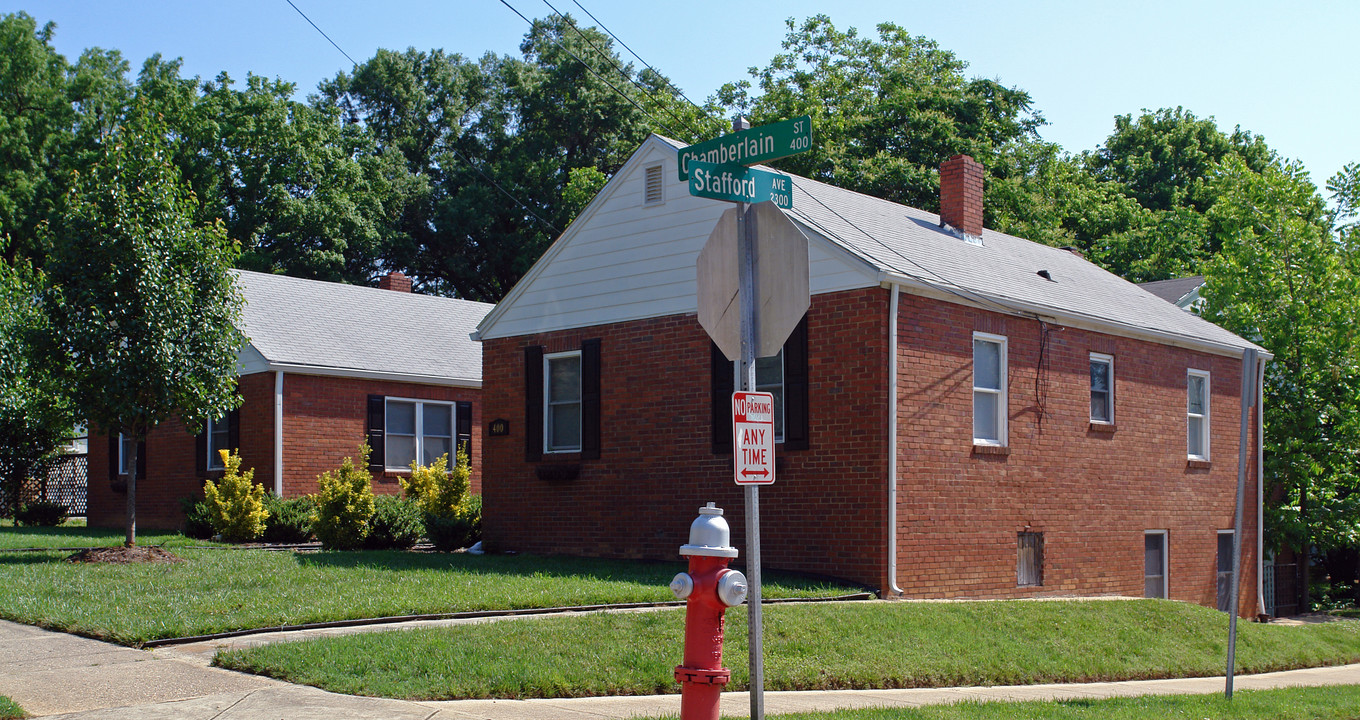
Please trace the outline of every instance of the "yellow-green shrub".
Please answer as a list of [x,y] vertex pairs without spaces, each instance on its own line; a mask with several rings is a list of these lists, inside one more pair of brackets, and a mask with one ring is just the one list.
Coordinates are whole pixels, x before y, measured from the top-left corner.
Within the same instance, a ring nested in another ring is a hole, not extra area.
[[263,534],[268,513],[264,506],[264,487],[253,482],[253,469],[240,473],[241,458],[238,454],[220,450],[226,472],[216,484],[210,480],[205,481],[204,494],[212,527],[226,542],[251,542]]
[[367,468],[370,449],[366,442],[360,449],[359,461],[357,467],[352,458],[346,457],[338,470],[324,473],[318,477],[320,489],[315,495],[316,507],[311,530],[326,549],[352,549],[361,547],[368,532],[369,522],[375,510],[374,497],[371,488],[371,476]]
[[428,466],[422,466],[413,460],[411,467],[411,478],[400,480],[404,496],[416,501],[424,515],[435,517],[451,517],[458,514],[467,499],[470,485],[470,467],[468,455],[460,449],[457,453],[455,466],[451,472],[448,468],[448,454],[443,455]]

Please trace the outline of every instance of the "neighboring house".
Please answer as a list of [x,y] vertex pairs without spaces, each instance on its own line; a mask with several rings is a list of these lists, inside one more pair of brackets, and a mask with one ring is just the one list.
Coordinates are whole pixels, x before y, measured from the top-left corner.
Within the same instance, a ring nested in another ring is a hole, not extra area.
[[[791,215],[809,239],[812,306],[779,355],[758,362],[757,385],[776,394],[781,409],[776,484],[760,489],[763,565],[851,579],[889,596],[994,598],[1052,595],[1152,595],[1214,606],[1226,593],[1220,553],[1231,546],[1236,479],[1242,354],[1251,343],[1155,297],[1070,252],[982,229],[982,167],[964,155],[941,166],[943,217],[796,176]],[[695,260],[727,203],[695,198],[677,177],[677,144],[653,135],[477,328],[484,347],[484,415],[496,429],[484,439],[484,539],[489,549],[675,560],[697,507],[712,500],[725,510],[737,547],[744,547],[743,495],[733,481],[729,399],[735,373],[696,321]],[[1258,470],[1252,467],[1244,532],[1243,614],[1255,613],[1258,575]]]
[[1139,287],[1189,312],[1197,312],[1204,303],[1200,293],[1205,281],[1204,276],[1190,276],[1186,277],[1140,283]]
[[[243,271],[235,271],[244,295],[243,330],[250,342],[238,352],[239,391],[245,402],[225,417],[188,431],[175,419],[152,431],[138,455],[138,519],[144,527],[174,528],[182,521],[181,497],[201,497],[204,479],[221,477],[223,467],[217,450],[239,448],[244,468],[254,468],[255,480],[280,497],[295,497],[316,491],[318,474],[336,468],[345,457],[356,457],[365,440],[370,444],[375,493],[397,493],[399,478],[414,457],[426,462],[460,445],[470,449],[474,492],[481,485],[481,346],[468,336],[492,305],[410,293],[411,281],[397,272],[382,279],[379,289]],[[124,520],[129,442],[117,435],[93,437],[89,445],[90,473],[89,524],[118,527]]]

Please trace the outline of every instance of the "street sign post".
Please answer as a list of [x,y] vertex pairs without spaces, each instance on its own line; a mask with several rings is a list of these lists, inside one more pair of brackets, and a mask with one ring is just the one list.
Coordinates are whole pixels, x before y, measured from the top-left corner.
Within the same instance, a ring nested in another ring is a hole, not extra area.
[[807,151],[811,146],[811,122],[810,115],[738,131],[681,149],[678,153],[679,180],[687,180],[692,162],[698,161],[719,164],[730,163],[749,166]]
[[774,397],[772,393],[758,392],[734,392],[732,396],[735,483],[739,485],[769,485],[775,482],[774,451]]
[[[758,253],[757,246],[766,235],[784,233],[780,221],[789,224],[801,239],[801,282],[808,282],[806,240],[776,206],[776,189],[772,178],[767,202],[758,203],[749,213],[745,203],[757,197],[756,178],[738,168],[807,151],[811,145],[811,121],[807,116],[751,129],[743,118],[734,119],[732,133],[678,151],[680,180],[689,180],[691,167],[701,178],[690,184],[691,194],[739,203],[736,208],[725,213],[709,240],[712,246],[716,237],[721,249],[701,253],[697,265],[701,322],[716,342],[733,345],[716,330],[729,310],[738,310],[738,354],[729,347],[722,352],[738,362],[738,390],[750,394],[756,387],[756,359],[759,348],[775,347],[774,355],[793,327],[789,326],[775,341],[775,333],[761,333],[761,315],[787,316],[790,307],[763,306],[762,286],[787,282],[783,277],[763,278],[759,266],[780,264]],[[764,720],[763,687],[764,682],[758,482],[744,483],[747,546],[750,720]],[[773,480],[773,446],[766,452],[756,451],[755,456],[769,459],[768,475],[759,475],[760,465],[748,465],[749,476]],[[795,324],[809,306],[808,285],[804,285]],[[751,181],[749,198],[741,184]],[[723,278],[705,277],[716,269]],[[736,288],[729,291],[731,276],[735,276]],[[712,162],[722,169],[698,165]],[[786,207],[791,207],[791,193],[787,193]],[[766,436],[773,442],[773,425]]]
[[757,168],[751,168],[732,163],[721,164],[693,161],[690,165],[689,181],[690,195],[733,202],[756,203],[770,201],[782,209],[792,208],[792,182],[788,176]]

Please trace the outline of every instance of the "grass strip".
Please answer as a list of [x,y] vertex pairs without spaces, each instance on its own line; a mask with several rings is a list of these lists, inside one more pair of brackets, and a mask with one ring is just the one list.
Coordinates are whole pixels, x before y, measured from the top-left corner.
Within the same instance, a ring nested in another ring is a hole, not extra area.
[[1181,718],[1188,720],[1353,720],[1360,717],[1360,686],[1333,686],[1235,692],[1231,702],[1221,695],[1153,696],[1091,700],[1034,701],[1022,702],[966,702],[950,705],[910,708],[848,710],[826,713],[791,714],[768,716],[778,720],[1012,720],[1019,717],[1028,720],[1159,720]]
[[[804,690],[1009,685],[1210,676],[1223,673],[1228,619],[1218,611],[1168,600],[1097,602],[858,603],[769,606],[765,611],[766,687],[771,690]],[[220,653],[214,661],[221,666],[346,693],[418,700],[629,695],[679,692],[672,675],[683,644],[683,611],[668,610],[642,613],[613,613],[565,618],[539,618],[450,627],[365,634],[272,645]],[[1299,627],[1240,624],[1237,651],[1238,672],[1250,673],[1360,661],[1360,623],[1337,622]],[[729,612],[724,660],[733,672],[729,689],[745,689],[748,679],[744,607]]]
[[[194,550],[187,545],[201,543],[176,536],[147,537],[146,544],[159,540],[185,561],[173,564],[107,565],[66,563],[66,552],[7,552],[0,548],[0,618],[127,644],[159,639],[250,629],[391,616],[641,602],[671,601],[668,583],[684,562],[654,563],[588,559],[378,551],[297,553],[256,550]],[[0,546],[31,547],[37,538],[56,547],[116,543],[122,534],[83,530],[79,533],[31,533],[29,528],[0,528]],[[858,587],[771,573],[765,593],[771,597],[815,597],[850,593]]]
[[27,713],[9,698],[4,696],[0,696],[0,720],[21,720],[28,717]]

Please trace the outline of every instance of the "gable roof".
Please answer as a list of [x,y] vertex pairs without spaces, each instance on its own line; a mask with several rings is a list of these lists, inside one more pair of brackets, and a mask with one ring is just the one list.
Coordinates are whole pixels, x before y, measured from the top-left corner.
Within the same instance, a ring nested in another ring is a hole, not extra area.
[[481,383],[481,345],[468,336],[493,305],[485,303],[247,271],[235,270],[245,298],[242,328],[249,341],[238,362],[243,375],[272,369],[305,374],[376,378],[419,383],[479,387]]
[[1178,304],[1192,293],[1204,285],[1205,279],[1202,275],[1140,283],[1139,286],[1145,290],[1173,304]]
[[[813,294],[849,287],[820,281],[818,262],[811,254],[842,256],[841,264],[861,267],[861,286],[896,284],[911,292],[1010,314],[1030,315],[1105,332],[1235,356],[1253,344],[1197,316],[1188,313],[1071,252],[985,229],[980,244],[972,244],[939,225],[939,215],[790,174],[794,186],[792,210],[786,211],[809,236]],[[692,311],[694,306],[659,302],[619,317],[564,311],[580,298],[569,284],[546,288],[554,260],[572,257],[574,244],[600,244],[596,236],[629,234],[630,252],[662,246],[669,259],[683,254],[691,286],[695,258],[727,203],[690,197],[685,183],[668,171],[666,192],[686,196],[676,201],[683,209],[668,217],[599,221],[593,212],[624,191],[621,186],[643,154],[655,157],[662,148],[671,158],[684,144],[653,134],[585,210],[478,327],[478,338],[513,336],[528,326],[516,313],[559,314],[556,318],[537,318],[533,332]],[[660,239],[643,238],[665,219],[673,222]],[[625,285],[633,278],[615,277],[615,287]]]

